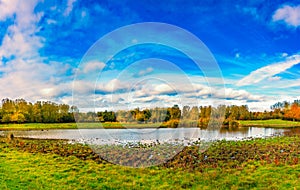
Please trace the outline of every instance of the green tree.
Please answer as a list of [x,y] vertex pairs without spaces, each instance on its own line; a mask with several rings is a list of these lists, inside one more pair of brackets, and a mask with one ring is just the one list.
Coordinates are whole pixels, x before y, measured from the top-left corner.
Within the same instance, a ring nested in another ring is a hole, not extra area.
[[191,120],[198,120],[199,118],[199,108],[197,106],[193,106],[191,110],[190,109],[189,118]]
[[42,102],[41,112],[42,114],[42,121],[45,123],[54,123],[59,121],[59,110],[58,105],[49,101],[45,101],[47,102]]
[[170,114],[170,120],[175,120],[173,119],[179,120],[181,116],[181,111],[178,105],[174,105],[174,106],[168,109]]
[[183,106],[182,112],[182,116],[183,120],[191,118],[190,117],[190,106]]
[[25,121],[25,117],[22,113],[18,112],[17,112],[12,115],[11,116],[11,122],[16,123],[24,123]]
[[10,123],[11,121],[11,114],[7,114],[7,113],[3,115],[2,120],[3,123]]
[[2,102],[2,109],[4,114],[11,114],[15,113],[16,109],[16,107],[14,101],[11,100],[7,98],[5,99],[3,99]]
[[40,101],[38,101],[33,105],[32,110],[33,117],[32,117],[34,122],[39,123],[41,123],[43,121],[42,118],[42,105]]

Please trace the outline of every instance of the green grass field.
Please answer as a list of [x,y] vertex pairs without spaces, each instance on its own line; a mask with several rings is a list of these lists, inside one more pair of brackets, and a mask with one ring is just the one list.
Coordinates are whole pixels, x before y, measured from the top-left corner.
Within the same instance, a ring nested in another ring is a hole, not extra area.
[[[16,139],[9,141],[2,138],[0,142],[0,189],[187,189],[300,189],[300,164],[298,160],[300,159],[300,139],[297,135],[296,137],[279,137],[268,139],[260,139],[245,141],[221,141],[214,144],[207,150],[201,153],[197,152],[195,148],[188,148],[166,164],[148,168],[132,168],[114,165],[87,155],[90,150],[86,146],[70,144],[66,144],[61,141],[32,140]],[[205,157],[209,159],[202,159]]]
[[300,122],[292,121],[283,120],[279,119],[272,119],[270,120],[247,120],[243,121],[243,120],[238,121],[241,126],[252,126],[273,127],[300,127]]
[[[121,123],[123,124],[116,122],[108,122],[104,123],[51,123],[37,123],[15,124],[0,124],[0,130],[40,130],[45,129],[43,130],[50,129],[70,129],[87,128],[85,129],[92,128],[101,128],[112,129],[135,128],[157,128],[159,124],[155,123],[143,123],[139,124],[135,123]],[[241,121],[243,120],[238,121],[241,127],[245,126],[268,127],[300,127],[300,122],[296,122],[277,119],[274,119],[270,120],[257,120]],[[159,127],[168,127],[163,124]]]
[[142,124],[130,123],[122,124],[115,122],[108,122],[106,123],[56,123],[36,123],[16,124],[0,124],[0,130],[28,130],[57,129],[70,129],[87,128],[85,129],[92,128],[90,129],[97,128],[115,129],[130,128],[157,128],[159,124],[154,124],[150,123],[146,124]]
[[191,172],[174,169],[149,168],[143,169],[137,169],[129,168],[107,164],[98,164],[92,161],[84,161],[74,157],[69,157],[65,158],[52,154],[33,154],[10,150],[9,152],[0,151],[0,189],[98,189],[180,189],[184,188],[203,189],[248,189],[252,188],[261,189],[289,189],[300,188],[299,179],[300,165],[287,165],[277,166],[273,164],[268,165],[264,165],[254,162],[249,162],[240,169],[209,168],[202,172],[196,171]]
[[77,129],[77,127],[76,123],[28,123],[24,124],[0,124],[0,130],[34,130],[51,129]]

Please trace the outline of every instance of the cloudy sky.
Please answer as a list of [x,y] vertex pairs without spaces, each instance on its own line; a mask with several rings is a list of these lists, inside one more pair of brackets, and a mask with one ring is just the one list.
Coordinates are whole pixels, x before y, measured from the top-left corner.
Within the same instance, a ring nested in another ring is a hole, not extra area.
[[[43,0],[0,0],[0,98],[23,98],[29,101],[46,100],[77,105],[81,108],[114,109],[124,109],[138,107],[165,106],[191,104],[203,105],[214,104],[247,104],[251,110],[260,110],[269,109],[270,105],[279,101],[299,99],[300,81],[300,5],[298,1],[258,1],[220,1],[216,4],[211,1],[183,1],[139,0],[110,1],[70,0],[63,1]],[[136,24],[149,22],[145,25]],[[155,25],[156,21],[162,25]]]

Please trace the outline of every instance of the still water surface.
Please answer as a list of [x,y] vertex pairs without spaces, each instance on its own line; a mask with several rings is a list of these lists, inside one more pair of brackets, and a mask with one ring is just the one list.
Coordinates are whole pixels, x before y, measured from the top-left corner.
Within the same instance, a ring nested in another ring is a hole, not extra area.
[[74,140],[80,142],[92,144],[122,144],[130,142],[139,142],[143,143],[160,142],[170,142],[168,143],[180,142],[186,144],[199,140],[210,141],[226,139],[224,140],[241,140],[249,138],[260,138],[269,137],[275,135],[282,135],[291,129],[262,128],[254,127],[246,127],[233,130],[220,129],[208,130],[204,130],[197,128],[179,128],[173,129],[169,128],[151,129],[74,129],[52,130],[13,131],[2,131],[0,134],[5,135],[8,133],[13,133],[17,137],[22,137],[44,139],[63,139]]

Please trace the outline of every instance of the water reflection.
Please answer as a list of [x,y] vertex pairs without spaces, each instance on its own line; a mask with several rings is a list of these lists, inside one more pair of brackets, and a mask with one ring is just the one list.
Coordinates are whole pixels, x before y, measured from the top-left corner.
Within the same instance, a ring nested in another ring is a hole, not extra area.
[[300,135],[300,128],[292,128],[289,130],[287,130],[283,132],[283,135],[288,136],[296,135]]
[[[119,129],[93,129],[51,130],[15,131],[2,131],[0,134],[5,135],[8,133],[13,133],[17,137],[35,138],[44,139],[64,139],[75,140],[91,144],[119,144],[131,142],[140,142],[144,143],[159,142],[179,142],[188,143],[192,141],[202,140],[206,141],[221,140],[223,139],[228,140],[241,140],[247,138],[269,137],[275,135],[285,135],[292,132],[291,130],[296,130],[294,129],[285,129],[267,128],[247,127],[235,129],[207,130],[196,128],[182,128],[172,129],[168,128],[154,129],[137,129],[133,130]],[[300,129],[297,129],[299,133]]]
[[232,140],[238,140],[246,138],[254,138],[269,137],[275,135],[284,135],[284,132],[286,132],[290,130],[291,129],[286,129],[270,128],[246,127],[242,127],[244,128],[230,129],[222,129],[218,132],[220,132],[220,137],[221,139]]

